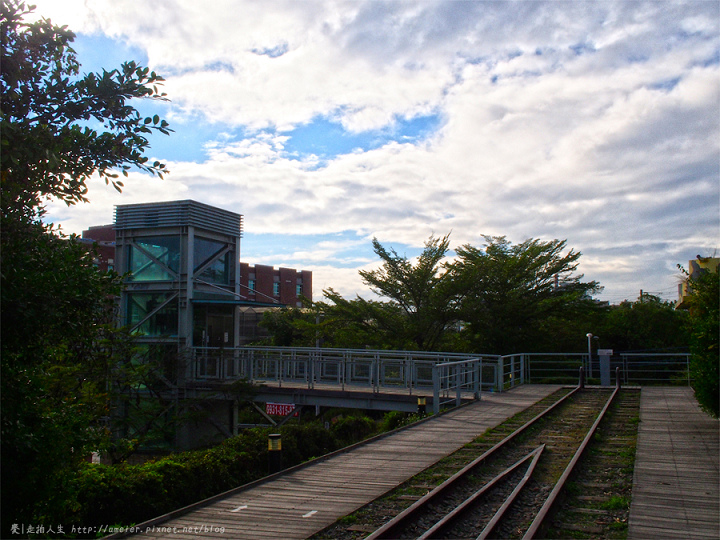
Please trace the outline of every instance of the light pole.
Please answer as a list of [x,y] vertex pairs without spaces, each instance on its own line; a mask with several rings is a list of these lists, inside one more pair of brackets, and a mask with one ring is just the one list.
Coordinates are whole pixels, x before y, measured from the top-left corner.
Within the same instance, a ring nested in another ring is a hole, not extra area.
[[588,365],[587,374],[588,380],[592,375],[592,348],[591,341],[593,338],[597,340],[600,337],[594,336],[591,332],[586,334],[588,341]]

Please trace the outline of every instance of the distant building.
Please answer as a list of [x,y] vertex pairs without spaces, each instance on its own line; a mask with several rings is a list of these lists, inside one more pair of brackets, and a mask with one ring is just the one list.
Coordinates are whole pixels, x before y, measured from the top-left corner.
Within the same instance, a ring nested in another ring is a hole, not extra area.
[[94,260],[94,264],[102,271],[115,270],[115,238],[114,223],[109,225],[95,226],[83,232],[80,241],[89,246],[94,244],[96,253]]
[[[717,272],[720,264],[720,258],[712,257],[701,257],[698,255],[695,260],[688,261],[688,269],[689,279],[696,279],[706,272]],[[682,309],[686,309],[690,306],[688,301],[692,294],[692,290],[687,279],[678,285],[678,301],[675,308]]]

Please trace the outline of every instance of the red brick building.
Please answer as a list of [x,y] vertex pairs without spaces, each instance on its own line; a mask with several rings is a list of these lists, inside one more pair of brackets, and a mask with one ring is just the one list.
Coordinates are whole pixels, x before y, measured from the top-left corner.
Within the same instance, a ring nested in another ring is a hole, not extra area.
[[247,295],[248,301],[263,303],[278,303],[289,306],[302,307],[302,297],[312,300],[312,271],[303,271],[287,268],[276,268],[265,265],[251,265],[241,262],[241,287],[243,295]]
[[95,244],[96,255],[94,261],[95,265],[102,271],[115,270],[115,232],[113,223],[108,225],[94,226],[82,232],[81,242],[90,246]]

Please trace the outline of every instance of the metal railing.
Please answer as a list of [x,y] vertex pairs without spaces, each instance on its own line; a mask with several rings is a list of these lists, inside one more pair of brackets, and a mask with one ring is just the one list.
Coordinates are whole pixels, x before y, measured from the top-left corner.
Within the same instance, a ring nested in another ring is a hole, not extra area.
[[212,348],[201,347],[193,349],[192,378],[198,381],[226,382],[243,379],[253,382],[273,382],[281,386],[291,384],[301,384],[310,389],[325,385],[345,389],[349,387],[359,387],[370,388],[376,394],[382,389],[407,391],[411,396],[415,390],[432,391],[438,395],[445,395],[452,390],[479,396],[480,390],[491,391],[503,389],[496,386],[499,371],[497,356],[483,356],[436,352],[313,348],[256,347],[228,348]]
[[624,384],[651,385],[672,385],[683,386],[691,384],[690,363],[690,353],[669,353],[655,354],[633,353],[623,353],[618,356],[611,358],[611,371],[619,367],[622,374]]
[[480,394],[483,358],[475,358],[463,360],[436,364],[432,365],[433,383],[433,408],[435,414],[439,413],[442,405],[454,402],[454,406],[460,406],[464,393],[471,392],[474,399],[479,400]]
[[[579,367],[584,367],[588,383],[595,384],[600,378],[599,358],[595,355],[590,360],[587,353],[526,353],[501,357],[502,372],[498,374],[498,385],[506,389],[523,382],[541,384],[546,383],[573,384],[577,383]],[[691,381],[690,374],[690,353],[621,353],[610,357],[610,373],[614,375],[616,368],[620,368],[621,384],[644,385],[689,385]],[[521,376],[517,371],[523,371]]]
[[[499,392],[527,383],[577,384],[579,367],[584,367],[588,383],[600,377],[598,357],[589,358],[587,353],[528,353],[502,356],[492,355],[473,355],[438,352],[316,348],[263,347],[208,348],[193,348],[191,378],[197,381],[229,382],[242,379],[252,382],[271,382],[280,385],[302,385],[312,389],[323,386],[343,389],[370,389],[375,393],[386,390],[406,392],[410,395],[417,391],[433,392],[435,408],[469,394],[479,400],[480,391]],[[623,384],[677,384],[686,385],[690,383],[689,354],[634,354],[613,355],[610,360],[610,373],[619,366]]]

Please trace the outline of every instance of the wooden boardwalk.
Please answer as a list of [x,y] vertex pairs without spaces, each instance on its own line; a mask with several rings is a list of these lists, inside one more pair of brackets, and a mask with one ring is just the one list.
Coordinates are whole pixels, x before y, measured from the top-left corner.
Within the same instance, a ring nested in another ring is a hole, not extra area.
[[643,387],[641,395],[640,420],[629,523],[628,539],[720,539],[720,457],[719,453],[720,423],[701,411],[689,387]]
[[191,508],[138,526],[143,532],[138,537],[177,539],[205,537],[243,539],[304,539],[364,505],[471,441],[477,436],[558,389],[560,385],[524,385],[507,392],[482,395],[482,400],[430,419],[424,422],[324,459],[233,491],[208,503],[195,505]]

